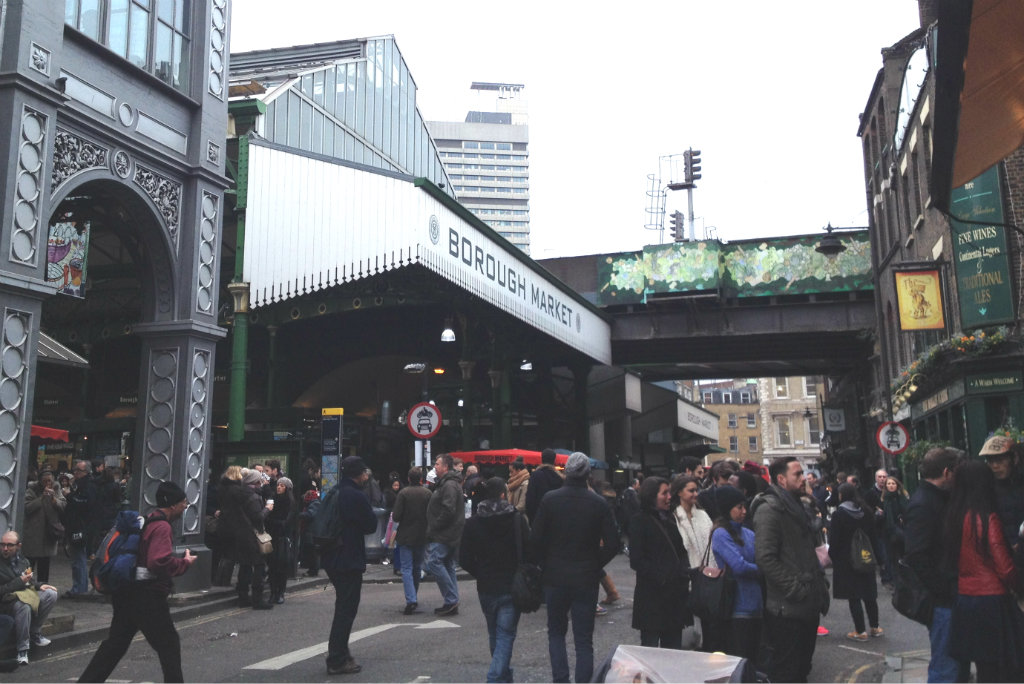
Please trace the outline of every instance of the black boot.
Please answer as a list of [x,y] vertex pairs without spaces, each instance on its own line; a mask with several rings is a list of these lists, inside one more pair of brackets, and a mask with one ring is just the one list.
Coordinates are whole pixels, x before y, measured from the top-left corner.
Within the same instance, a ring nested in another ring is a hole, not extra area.
[[238,592],[238,603],[239,607],[251,607],[253,604],[250,598],[248,590],[247,589],[244,593],[241,591]]
[[273,608],[273,603],[267,602],[264,596],[262,587],[260,587],[258,591],[254,586],[252,593],[252,606],[254,610],[269,610]]

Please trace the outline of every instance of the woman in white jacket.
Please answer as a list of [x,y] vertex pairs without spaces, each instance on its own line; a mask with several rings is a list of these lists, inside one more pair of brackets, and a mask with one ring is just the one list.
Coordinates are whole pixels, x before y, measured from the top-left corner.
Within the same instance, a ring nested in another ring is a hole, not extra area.
[[[699,488],[698,481],[691,476],[681,475],[673,479],[670,486],[670,491],[673,501],[679,503],[674,507],[673,516],[687,553],[691,569],[702,565],[710,544],[713,522],[707,513],[698,506],[697,499]],[[727,633],[728,622],[701,620],[700,628],[701,636],[701,651],[709,652],[724,651],[727,644]],[[708,553],[706,564],[711,567],[718,567],[713,553]]]
[[[713,523],[708,514],[697,505],[698,484],[696,479],[690,476],[680,475],[673,479],[670,489],[672,500],[677,502],[673,512],[677,528],[683,540],[691,568],[700,567],[709,544]],[[709,556],[708,565],[716,567],[713,554]]]

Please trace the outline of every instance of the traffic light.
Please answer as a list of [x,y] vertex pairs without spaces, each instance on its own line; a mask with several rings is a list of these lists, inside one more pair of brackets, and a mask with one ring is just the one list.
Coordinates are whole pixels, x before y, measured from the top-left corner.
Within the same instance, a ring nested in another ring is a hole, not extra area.
[[701,151],[690,148],[690,149],[684,152],[684,175],[686,183],[692,183],[701,178],[701,157],[700,159]]
[[671,228],[671,233],[675,242],[685,242],[685,221],[684,216],[681,211],[676,211],[670,216]]

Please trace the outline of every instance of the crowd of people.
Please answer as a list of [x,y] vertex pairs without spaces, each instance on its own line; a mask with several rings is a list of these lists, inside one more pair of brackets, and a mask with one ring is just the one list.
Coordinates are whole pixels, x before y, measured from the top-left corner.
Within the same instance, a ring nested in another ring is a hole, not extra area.
[[[973,663],[978,681],[1019,681],[1024,672],[1024,617],[1017,601],[1024,587],[1024,477],[1013,440],[994,435],[973,459],[953,448],[932,448],[918,464],[920,482],[911,497],[899,479],[881,468],[864,489],[856,476],[839,473],[828,483],[793,457],[775,459],[769,466],[721,459],[708,467],[689,457],[672,477],[634,476],[619,493],[591,473],[591,459],[576,451],[557,469],[554,450],[545,448],[538,468],[512,463],[506,478],[441,453],[427,472],[415,466],[402,477],[392,472],[383,488],[361,457],[343,458],[337,492],[342,542],[326,551],[314,548],[309,523],[322,496],[318,464],[308,460],[296,487],[276,460],[246,468],[232,466],[212,479],[207,498],[207,542],[214,554],[212,582],[236,586],[239,605],[265,611],[284,602],[287,581],[302,570],[313,577],[325,569],[336,595],[327,659],[329,675],[361,672],[348,647],[366,565],[366,537],[379,529],[376,508],[389,509],[395,570],[402,578],[405,616],[420,612],[422,578],[437,584],[436,616],[457,616],[461,602],[456,566],[472,574],[488,632],[488,682],[513,682],[512,656],[520,615],[512,596],[513,575],[522,560],[541,568],[552,681],[590,681],[594,671],[593,637],[596,617],[621,598],[604,566],[623,551],[635,573],[631,623],[641,645],[672,649],[693,648],[748,658],[772,681],[808,681],[817,639],[828,633],[819,623],[833,599],[847,601],[852,627],[845,638],[862,642],[885,636],[878,608],[879,587],[914,579],[931,600],[929,681],[967,681]],[[48,560],[64,546],[72,560],[74,584],[63,596],[72,599],[88,591],[86,563],[123,499],[122,484],[87,461],[76,461],[66,487],[49,471],[42,471],[27,487],[24,530],[5,532],[0,543],[0,631],[14,634],[19,662],[27,665],[29,649],[49,644],[39,629],[59,595],[48,582]],[[81,679],[100,682],[109,675],[139,629],[158,652],[167,681],[181,681],[180,648],[165,602],[172,577],[187,571],[195,557],[174,558],[169,527],[149,523],[177,520],[187,504],[179,486],[166,482],[157,493],[158,506],[145,525],[140,560],[148,581],[114,597],[114,617],[110,633]],[[720,614],[693,615],[694,574],[704,568],[720,568],[733,588],[730,608]],[[570,668],[566,639],[571,624],[575,665]],[[272,551],[261,550],[258,532],[270,536]]]

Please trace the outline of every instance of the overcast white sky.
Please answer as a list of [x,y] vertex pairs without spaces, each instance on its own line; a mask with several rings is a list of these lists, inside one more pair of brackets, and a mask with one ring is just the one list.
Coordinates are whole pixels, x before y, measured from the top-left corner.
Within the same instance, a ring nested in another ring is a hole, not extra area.
[[[468,86],[474,81],[524,83],[529,103],[532,255],[537,258],[634,250],[659,242],[658,232],[646,230],[648,174],[659,174],[659,158],[693,148],[702,150],[703,177],[693,195],[698,229],[713,226],[720,240],[815,233],[829,221],[835,226],[867,225],[858,121],[881,63],[881,51],[919,26],[916,0],[783,0],[776,3],[714,0],[591,4],[526,0],[517,3],[325,0],[234,0],[230,45],[234,52],[393,34],[416,82],[418,107],[425,120],[462,121],[468,109],[480,109]],[[686,192],[669,193],[667,211],[686,210]]]

